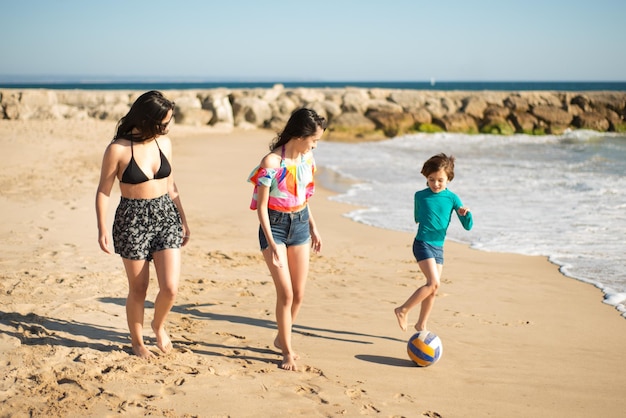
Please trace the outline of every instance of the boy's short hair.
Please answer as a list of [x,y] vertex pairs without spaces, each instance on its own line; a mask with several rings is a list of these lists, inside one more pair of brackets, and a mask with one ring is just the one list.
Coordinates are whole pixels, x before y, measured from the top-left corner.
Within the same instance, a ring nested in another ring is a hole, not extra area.
[[454,177],[454,166],[455,156],[448,156],[444,153],[440,153],[430,158],[424,163],[421,173],[426,177],[430,176],[429,175],[442,169],[446,172],[449,181],[452,181]]

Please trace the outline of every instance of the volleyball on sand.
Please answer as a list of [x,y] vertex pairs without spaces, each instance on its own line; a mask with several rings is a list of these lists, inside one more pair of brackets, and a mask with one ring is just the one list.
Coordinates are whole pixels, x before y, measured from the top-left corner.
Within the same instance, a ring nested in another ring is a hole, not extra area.
[[424,367],[429,366],[437,362],[441,357],[443,349],[441,339],[431,331],[419,331],[410,337],[407,346],[408,357],[415,362],[419,366]]

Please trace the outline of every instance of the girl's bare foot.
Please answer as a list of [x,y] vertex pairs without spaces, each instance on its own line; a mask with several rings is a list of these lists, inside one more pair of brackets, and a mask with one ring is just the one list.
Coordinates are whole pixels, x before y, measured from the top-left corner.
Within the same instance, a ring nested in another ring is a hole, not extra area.
[[172,351],[173,347],[172,343],[167,333],[163,327],[159,329],[155,328],[153,321],[151,325],[156,336],[157,342],[157,346],[162,352],[166,354]]
[[[275,348],[276,348],[282,352],[283,350],[281,346],[279,341],[279,337],[277,336],[274,341],[274,344]],[[292,353],[292,356],[294,360],[299,360],[300,358],[298,354],[294,353]]]
[[407,317],[406,313],[404,313],[400,307],[394,309],[394,312],[397,318],[398,323],[400,327],[403,331],[407,331]]
[[285,370],[296,371],[297,371],[297,367],[295,361],[294,356],[289,354],[283,355],[283,359],[280,367]]
[[154,357],[154,354],[146,348],[144,344],[133,344],[132,346],[132,350],[135,355],[141,358],[147,359],[150,358]]

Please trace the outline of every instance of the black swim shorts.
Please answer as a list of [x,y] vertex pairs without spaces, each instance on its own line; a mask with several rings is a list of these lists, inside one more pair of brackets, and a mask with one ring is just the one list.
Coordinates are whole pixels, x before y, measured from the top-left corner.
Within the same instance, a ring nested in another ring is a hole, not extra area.
[[122,197],[116,211],[113,227],[113,238],[115,252],[128,259],[135,260],[147,259],[148,261],[152,260],[152,254],[157,251],[180,248],[183,241],[183,233],[181,217],[168,193],[160,197],[152,199],[130,199]]

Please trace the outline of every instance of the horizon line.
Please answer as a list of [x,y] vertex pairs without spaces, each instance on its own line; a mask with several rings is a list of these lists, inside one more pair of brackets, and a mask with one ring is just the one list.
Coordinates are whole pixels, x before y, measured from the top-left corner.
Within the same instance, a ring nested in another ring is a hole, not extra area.
[[334,79],[318,78],[314,79],[308,78],[254,78],[242,77],[238,78],[196,77],[134,76],[88,76],[66,75],[26,75],[0,74],[0,83],[7,84],[61,84],[65,83],[78,84],[107,84],[111,83],[124,84],[177,83],[181,84],[188,83],[262,83],[266,84],[297,83],[425,83],[433,84],[440,83],[626,83],[626,80],[570,79],[497,79],[493,80],[479,79],[438,79],[434,77],[422,79]]

